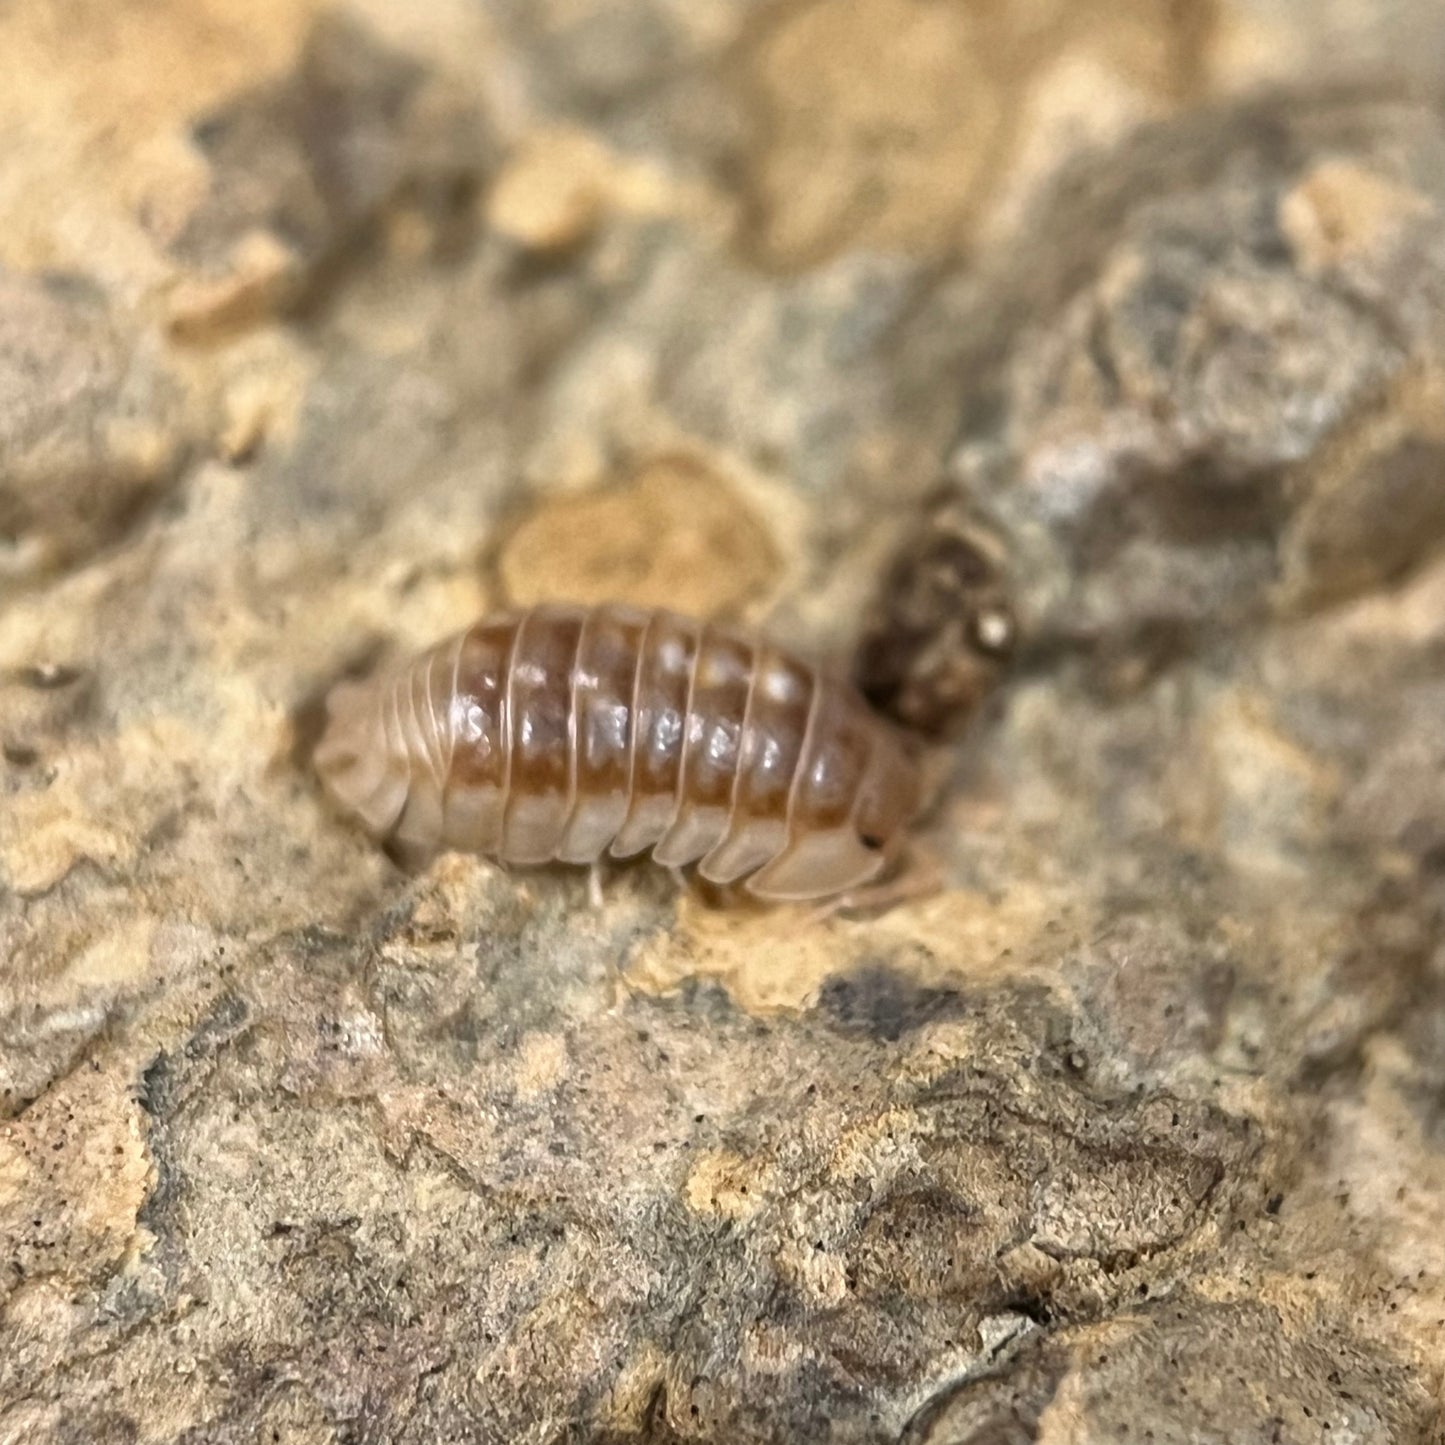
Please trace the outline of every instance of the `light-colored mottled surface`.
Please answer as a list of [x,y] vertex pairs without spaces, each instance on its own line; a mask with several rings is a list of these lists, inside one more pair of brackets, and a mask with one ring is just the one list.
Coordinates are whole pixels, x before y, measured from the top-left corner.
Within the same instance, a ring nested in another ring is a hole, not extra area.
[[[2,1445],[503,1441],[1071,1445],[1103,1440],[1439,1445],[1445,1426],[1445,23],[1439,0],[1218,0],[1198,5],[912,0],[471,0],[34,4],[0,9],[0,1434]],[[1004,547],[1021,631],[1015,670],[960,743],[923,843],[942,863],[942,891],[870,919],[710,909],[649,868],[619,870],[594,911],[582,876],[447,857],[408,877],[326,811],[307,764],[327,686],[498,606],[574,590],[765,622],[782,641],[845,666],[880,577],[898,584],[965,511]]]

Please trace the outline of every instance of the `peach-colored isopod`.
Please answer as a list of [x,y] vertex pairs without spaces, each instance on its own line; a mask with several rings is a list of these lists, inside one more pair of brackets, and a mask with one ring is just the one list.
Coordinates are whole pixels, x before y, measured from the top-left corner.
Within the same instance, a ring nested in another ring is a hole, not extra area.
[[328,699],[329,721],[314,760],[329,795],[372,834],[417,854],[450,847],[518,863],[588,863],[650,851],[657,862],[677,868],[696,863],[703,878],[716,883],[741,883],[758,898],[781,901],[825,898],[871,881],[894,858],[920,797],[919,773],[903,737],[853,691],[752,636],[664,611],[551,605],[487,619],[397,668],[360,684],[340,684]]

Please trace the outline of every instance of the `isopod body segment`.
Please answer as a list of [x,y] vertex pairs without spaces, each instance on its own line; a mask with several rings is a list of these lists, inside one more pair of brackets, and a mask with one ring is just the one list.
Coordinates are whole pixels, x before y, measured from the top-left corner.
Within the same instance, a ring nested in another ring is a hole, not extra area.
[[334,688],[315,764],[330,797],[374,836],[423,853],[445,848],[481,853],[512,863],[587,862],[650,852],[658,863],[679,867],[696,863],[704,879],[741,884],[759,899],[820,899],[867,883],[894,857],[919,800],[919,774],[905,737],[873,712],[855,691],[752,635],[659,610],[551,605],[489,618],[375,678]]

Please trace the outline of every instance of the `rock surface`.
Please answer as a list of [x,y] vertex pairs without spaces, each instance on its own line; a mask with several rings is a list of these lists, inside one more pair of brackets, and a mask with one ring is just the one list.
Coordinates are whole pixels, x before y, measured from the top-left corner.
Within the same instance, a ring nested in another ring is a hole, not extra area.
[[[1120,1440],[1439,1445],[1445,1431],[1445,73],[1439,0],[1216,0],[1195,6],[956,0],[497,0],[36,3],[0,10],[0,1152],[0,1441],[5,1445],[509,1441],[1061,1445]],[[941,723],[999,679],[954,605],[1008,604],[1014,667],[942,754],[947,777],[920,841],[940,862],[941,891],[869,919],[710,908],[647,867],[618,870],[596,910],[579,875],[448,857],[409,877],[326,812],[306,763],[327,687],[498,605],[570,589],[741,617],[844,667],[868,634],[897,666],[885,689]],[[947,540],[977,523],[991,540],[984,590]]]

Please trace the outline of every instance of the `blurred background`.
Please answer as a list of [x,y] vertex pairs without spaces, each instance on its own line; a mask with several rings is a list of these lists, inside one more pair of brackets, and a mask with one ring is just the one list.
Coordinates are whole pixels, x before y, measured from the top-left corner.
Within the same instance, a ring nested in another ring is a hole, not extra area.
[[[1445,4],[1429,0],[30,0],[0,7],[0,1442],[888,1442],[999,1445],[1028,1441],[1438,1442],[1445,1423]],[[938,737],[946,786],[919,840],[943,870],[940,891],[870,919],[711,909],[640,868],[587,908],[584,878],[451,857],[406,876],[322,807],[308,762],[326,689],[501,607],[563,597],[660,605],[745,622],[860,680],[880,707]]]

